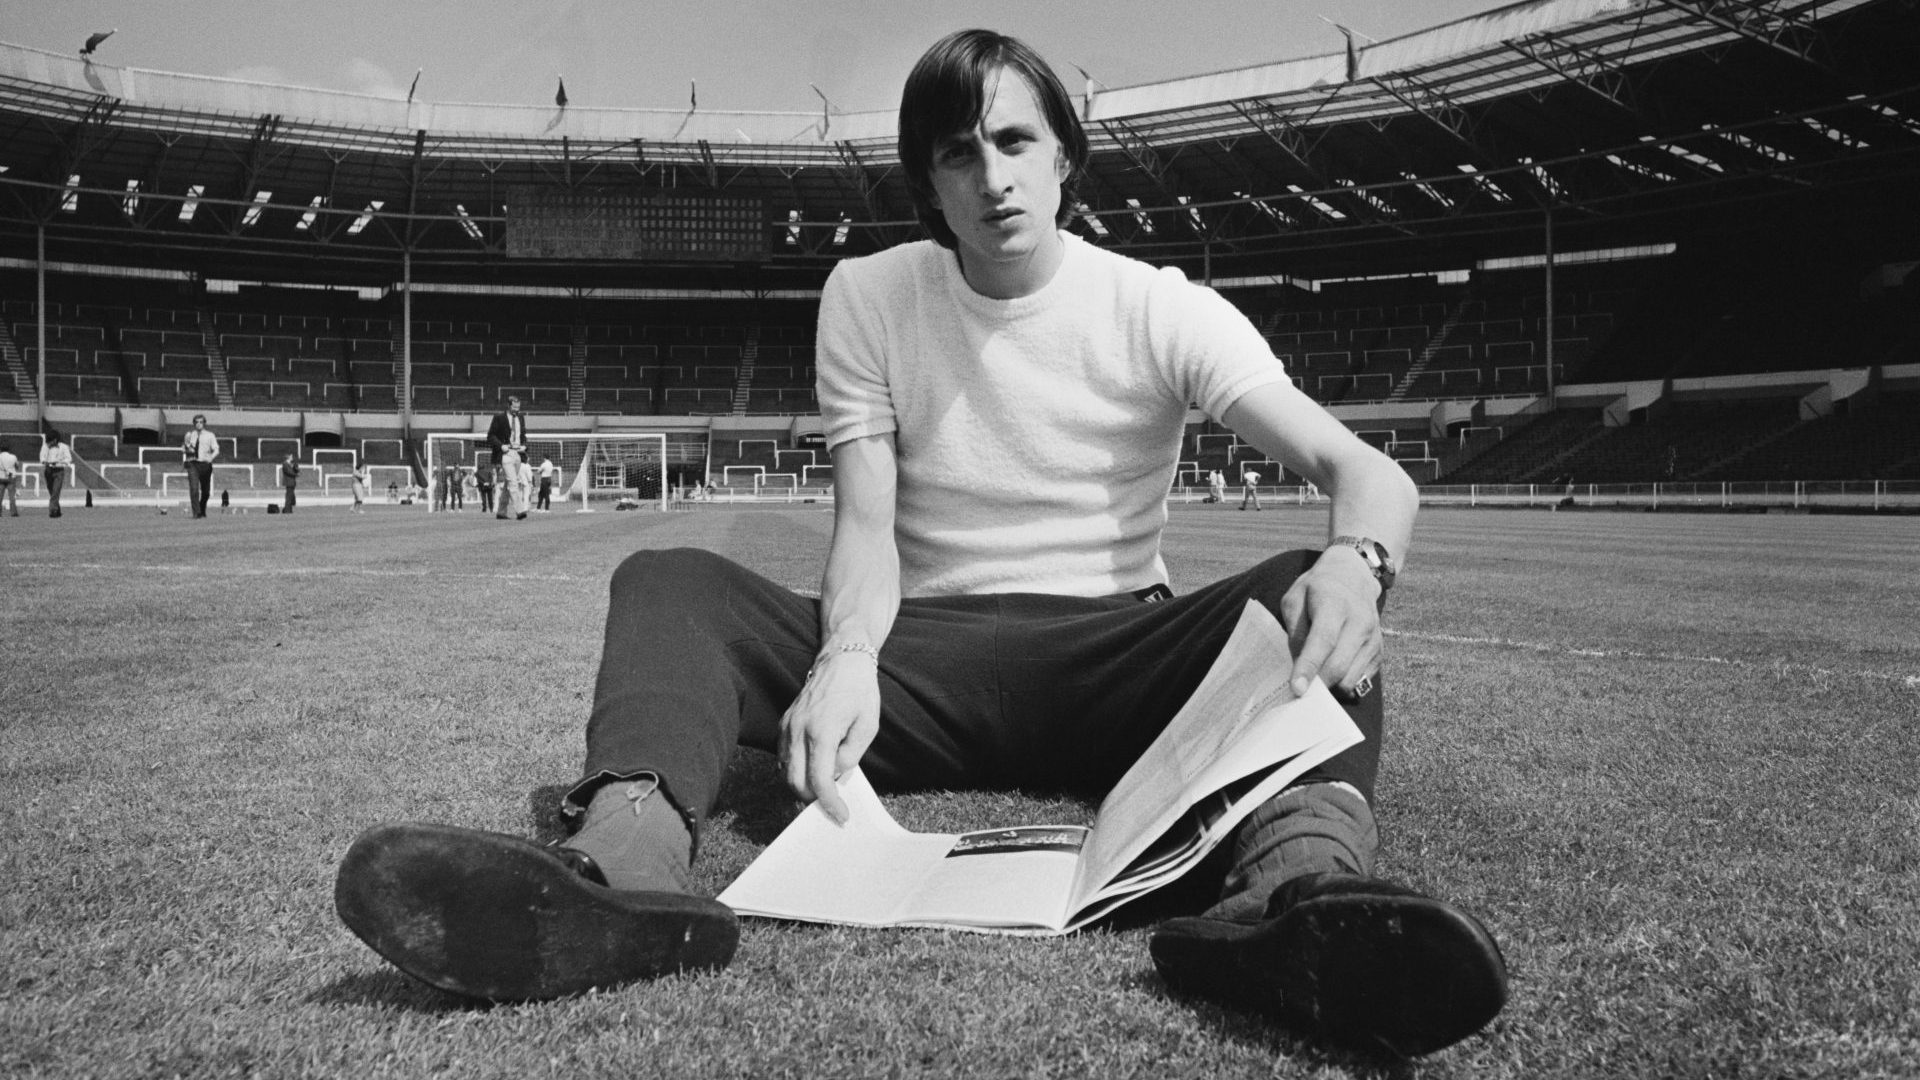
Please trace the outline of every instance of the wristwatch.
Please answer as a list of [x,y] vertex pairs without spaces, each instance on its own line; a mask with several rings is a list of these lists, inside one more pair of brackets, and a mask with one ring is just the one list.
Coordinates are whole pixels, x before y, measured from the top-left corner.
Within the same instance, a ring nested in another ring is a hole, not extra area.
[[1397,575],[1396,567],[1391,555],[1384,546],[1371,538],[1354,536],[1338,536],[1328,547],[1343,546],[1350,547],[1357,551],[1372,572],[1383,593],[1391,588]]

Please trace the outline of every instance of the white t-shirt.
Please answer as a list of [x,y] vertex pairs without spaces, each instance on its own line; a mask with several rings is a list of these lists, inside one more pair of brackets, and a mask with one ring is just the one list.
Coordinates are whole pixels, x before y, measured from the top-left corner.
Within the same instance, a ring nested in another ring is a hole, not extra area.
[[838,264],[823,292],[818,335],[818,394],[828,447],[869,435],[893,433],[899,470],[896,524],[904,596],[1020,591],[1103,596],[1167,581],[1158,546],[1190,402],[1218,418],[1246,391],[1288,378],[1253,324],[1213,291],[1062,233],[1065,256],[1053,279],[1036,294],[1008,301],[983,297],[967,286],[954,254],[927,240]]
[[19,471],[19,460],[15,454],[0,448],[0,479],[9,481],[15,478]]

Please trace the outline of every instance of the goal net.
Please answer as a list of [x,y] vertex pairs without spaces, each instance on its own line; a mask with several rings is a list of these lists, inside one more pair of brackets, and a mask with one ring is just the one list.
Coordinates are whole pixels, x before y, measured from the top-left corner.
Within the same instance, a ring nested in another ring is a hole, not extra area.
[[[669,507],[666,474],[666,436],[662,434],[594,434],[538,435],[528,438],[525,462],[528,508],[538,509],[544,476],[552,509],[570,508],[580,512],[628,507],[665,510]],[[435,511],[451,509],[455,500],[448,496],[458,483],[465,509],[478,509],[479,503],[470,493],[480,475],[493,476],[495,500],[509,495],[508,476],[494,475],[484,433],[432,433],[427,436],[428,507]]]

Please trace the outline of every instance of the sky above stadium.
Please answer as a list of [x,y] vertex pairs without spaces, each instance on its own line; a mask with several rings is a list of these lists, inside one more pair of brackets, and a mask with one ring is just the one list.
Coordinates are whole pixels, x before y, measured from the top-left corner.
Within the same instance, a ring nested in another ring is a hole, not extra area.
[[1076,65],[1104,86],[1116,87],[1339,51],[1343,40],[1327,19],[1382,41],[1504,5],[1500,0],[1103,0],[1099,3],[993,0],[964,3],[903,0],[191,0],[0,0],[0,40],[74,54],[92,32],[118,30],[94,55],[100,63],[405,98],[418,69],[418,98],[429,102],[551,103],[560,76],[573,105],[685,109],[697,81],[699,106],[706,109],[809,111],[822,107],[816,85],[838,111],[891,110],[909,66],[939,35],[968,26],[982,26],[1024,37],[1044,54],[1075,93],[1083,87]]

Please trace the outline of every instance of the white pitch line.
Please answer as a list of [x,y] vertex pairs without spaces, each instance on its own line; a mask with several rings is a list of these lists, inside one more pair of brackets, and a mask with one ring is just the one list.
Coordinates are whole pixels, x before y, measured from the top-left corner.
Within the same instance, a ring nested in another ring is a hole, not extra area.
[[215,572],[223,576],[292,577],[313,576],[354,576],[384,578],[439,578],[477,580],[563,582],[588,580],[577,575],[517,573],[473,573],[451,572],[439,569],[387,570],[358,567],[289,567],[253,568],[213,567],[189,564],[144,564],[138,565],[61,562],[0,564],[0,568],[11,570],[77,571],[133,571],[145,573]]
[[1677,653],[1659,653],[1628,649],[1602,649],[1554,643],[1530,642],[1487,636],[1469,636],[1382,628],[1384,636],[1457,645],[1477,645],[1595,659],[1623,659],[1706,664],[1742,668],[1756,668],[1843,678],[1868,678],[1896,682],[1908,689],[1920,689],[1920,676],[1890,671],[1867,671],[1841,672],[1812,665],[1783,661],[1758,662],[1726,657]]

